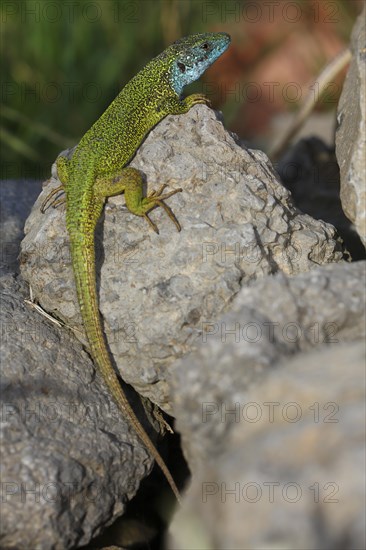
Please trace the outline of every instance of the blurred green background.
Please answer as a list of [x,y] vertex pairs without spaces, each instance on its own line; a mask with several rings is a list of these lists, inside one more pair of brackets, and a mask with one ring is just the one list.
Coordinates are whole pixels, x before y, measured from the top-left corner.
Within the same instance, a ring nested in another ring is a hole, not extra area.
[[[61,150],[74,145],[114,98],[125,83],[153,57],[178,38],[191,33],[222,30],[231,33],[233,41],[231,48],[206,75],[203,83],[197,83],[190,89],[205,91],[205,85],[214,106],[223,110],[227,125],[244,137],[251,138],[268,130],[268,122],[273,113],[294,107],[293,102],[287,105],[283,98],[272,101],[269,109],[264,97],[254,103],[245,92],[246,83],[268,80],[268,63],[285,83],[291,74],[295,80],[297,67],[302,66],[302,73],[296,76],[303,87],[315,76],[322,66],[347,44],[354,21],[361,9],[362,0],[337,0],[330,2],[319,0],[297,0],[301,17],[290,11],[292,2],[273,2],[273,14],[267,9],[271,2],[182,0],[51,0],[2,0],[0,13],[1,19],[1,179],[23,177],[48,178],[53,160]],[[299,54],[293,58],[289,54],[289,42],[294,40],[299,44]]]

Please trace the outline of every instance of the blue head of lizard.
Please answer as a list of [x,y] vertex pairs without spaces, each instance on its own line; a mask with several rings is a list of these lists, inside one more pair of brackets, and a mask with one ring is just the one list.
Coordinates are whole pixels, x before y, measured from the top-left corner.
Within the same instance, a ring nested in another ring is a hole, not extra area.
[[229,45],[231,40],[230,36],[226,33],[222,32],[216,33],[208,33],[192,35],[178,40],[167,49],[166,54],[171,54],[171,85],[179,96],[181,96],[184,86],[196,81],[215,60],[225,52]]

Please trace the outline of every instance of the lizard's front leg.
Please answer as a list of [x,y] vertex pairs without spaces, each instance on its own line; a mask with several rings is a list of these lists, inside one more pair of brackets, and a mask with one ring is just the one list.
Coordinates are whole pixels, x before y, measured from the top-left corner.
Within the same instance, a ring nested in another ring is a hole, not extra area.
[[117,175],[99,178],[96,180],[94,190],[95,196],[104,199],[110,196],[114,196],[124,192],[125,196],[126,205],[130,212],[134,214],[145,218],[156,233],[160,233],[155,223],[149,218],[148,213],[157,206],[163,207],[170,218],[175,224],[179,232],[181,228],[180,224],[169,206],[165,204],[164,200],[181,191],[181,188],[162,194],[166,184],[164,184],[157,190],[153,191],[146,197],[143,196],[143,182],[142,173],[138,170],[132,167],[123,168]]
[[210,107],[211,105],[210,101],[204,94],[196,93],[197,94],[192,94],[181,100],[177,95],[170,96],[163,100],[157,105],[156,109],[158,112],[162,112],[166,114],[183,114],[189,111],[194,105],[199,104],[204,104]]

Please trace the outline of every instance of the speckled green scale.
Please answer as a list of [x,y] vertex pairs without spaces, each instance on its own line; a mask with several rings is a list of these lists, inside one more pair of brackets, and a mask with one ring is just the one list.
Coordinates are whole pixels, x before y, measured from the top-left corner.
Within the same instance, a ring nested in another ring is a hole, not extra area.
[[204,72],[229,46],[230,38],[226,33],[207,33],[189,36],[177,41],[146,65],[124,88],[103,114],[81,139],[70,161],[60,156],[57,162],[58,174],[66,194],[66,221],[69,234],[72,261],[79,304],[91,354],[117,404],[162,470],[179,501],[179,492],[167,466],[137,418],[120,385],[107,351],[99,315],[95,276],[94,231],[107,197],[124,192],[127,206],[132,213],[145,218],[157,233],[157,227],[148,216],[148,212],[157,206],[163,207],[179,229],[179,223],[163,201],[181,189],[162,194],[163,188],[144,197],[142,175],[138,170],[127,165],[150,130],[168,114],[182,114],[198,103],[209,103],[202,94],[194,94],[182,99],[183,87],[198,79]]

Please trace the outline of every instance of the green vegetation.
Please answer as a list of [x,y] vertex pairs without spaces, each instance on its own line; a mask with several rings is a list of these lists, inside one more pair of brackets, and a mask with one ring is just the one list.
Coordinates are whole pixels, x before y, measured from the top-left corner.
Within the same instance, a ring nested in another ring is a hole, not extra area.
[[[222,108],[222,102],[226,101],[224,111],[226,123],[243,138],[269,138],[270,119],[278,112],[297,109],[298,104],[287,100],[283,92],[290,81],[297,83],[304,98],[311,82],[330,59],[347,44],[353,23],[363,4],[363,0],[285,0],[264,2],[257,0],[2,0],[0,7],[1,35],[0,162],[0,179],[27,177],[42,179],[49,177],[51,164],[61,150],[77,144],[80,138],[112,101],[126,82],[155,55],[176,39],[191,33],[222,30],[232,34],[232,44],[222,65],[217,64],[206,78],[210,98],[214,100],[214,106]],[[342,75],[328,91],[332,95],[316,108],[335,109],[342,83]],[[268,78],[275,80],[275,96],[269,100]],[[187,92],[207,91],[203,82],[192,85]],[[253,83],[259,99],[252,100],[246,86],[253,92]],[[296,50],[298,57],[290,54]]]
[[25,176],[39,178],[48,177],[51,164],[61,149],[74,145],[114,98],[125,83],[149,60],[164,49],[171,42],[183,35],[202,31],[200,3],[193,0],[176,1],[172,0],[77,0],[51,0],[2,1],[0,9],[2,66],[0,139],[1,143],[1,169],[0,178]]

